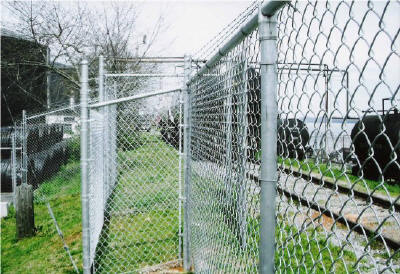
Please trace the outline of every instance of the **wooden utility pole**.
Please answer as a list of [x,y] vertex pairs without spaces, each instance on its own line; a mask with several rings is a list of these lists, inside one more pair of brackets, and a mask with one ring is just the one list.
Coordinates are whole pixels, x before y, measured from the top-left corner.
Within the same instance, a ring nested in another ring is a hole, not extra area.
[[33,196],[33,190],[32,186],[25,183],[23,183],[16,188],[15,196],[16,206],[15,204],[16,212],[16,233],[17,239],[21,239],[21,238],[33,236],[35,231],[34,227],[34,219]]

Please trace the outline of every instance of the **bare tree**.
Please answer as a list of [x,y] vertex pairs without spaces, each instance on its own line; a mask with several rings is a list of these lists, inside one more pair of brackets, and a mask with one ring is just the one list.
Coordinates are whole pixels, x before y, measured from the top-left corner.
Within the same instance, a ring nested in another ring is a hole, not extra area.
[[[111,72],[122,71],[136,71],[140,69],[138,63],[117,61],[123,59],[145,56],[154,43],[163,27],[163,19],[161,15],[154,24],[153,30],[149,33],[138,35],[137,20],[141,3],[129,2],[108,2],[101,5],[88,2],[76,1],[67,2],[47,1],[13,1],[2,3],[3,8],[7,8],[16,19],[18,23],[12,26],[13,30],[40,46],[36,49],[43,58],[22,58],[9,62],[2,62],[3,72],[8,66],[43,67],[47,73],[50,71],[60,76],[67,84],[72,92],[76,94],[79,87],[79,64],[84,56],[88,59],[92,67],[89,77],[94,78],[97,73],[97,57],[101,54],[108,57],[107,70]],[[139,43],[141,47],[140,56],[136,56]],[[47,48],[51,52],[49,60]],[[60,62],[69,66],[59,66]],[[23,92],[32,93],[32,91],[26,90]],[[13,81],[19,81],[16,77]]]

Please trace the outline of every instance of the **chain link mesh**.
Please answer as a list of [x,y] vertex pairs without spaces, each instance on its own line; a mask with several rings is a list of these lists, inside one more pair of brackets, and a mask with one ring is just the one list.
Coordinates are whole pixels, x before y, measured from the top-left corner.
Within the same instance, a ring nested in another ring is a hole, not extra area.
[[[281,273],[292,272],[299,273],[400,272],[399,206],[400,202],[399,80],[395,73],[400,67],[398,48],[400,1],[360,2],[334,1],[294,1],[278,12],[277,106],[277,164],[275,248],[275,271]],[[190,93],[188,134],[190,150],[186,173],[189,179],[187,196],[190,248],[194,271],[201,273],[255,273],[259,272],[260,234],[260,216],[263,212],[260,201],[261,123],[261,84],[259,30],[255,29],[203,73],[192,78],[188,87]],[[90,262],[96,272],[155,272],[162,263],[181,264],[181,183],[182,117],[181,112],[182,96],[172,93],[90,108],[89,126],[90,130],[89,192]],[[159,89],[149,81],[140,82],[133,74],[139,70],[121,69],[105,76],[105,102]],[[199,55],[208,58],[217,45],[232,35],[233,29],[255,13],[255,5],[251,5],[232,25],[227,35],[201,50]]]
[[[179,129],[181,122],[181,94],[174,92],[90,109],[90,132],[89,195],[90,259],[95,271],[102,273],[135,271],[149,273],[155,266],[166,263],[171,266],[181,265],[181,204],[180,200],[181,182],[181,145]],[[159,80],[147,80],[125,74],[105,74],[105,102],[147,92],[151,88],[160,88]],[[147,82],[147,87],[140,86],[140,82]]]
[[[19,142],[23,152],[21,156],[21,165],[17,179],[17,185],[24,181],[24,171],[26,167],[26,183],[33,186],[36,237],[40,237],[42,233],[47,236],[58,232],[59,238],[55,240],[60,242],[60,249],[64,248],[67,253],[61,253],[65,260],[63,267],[69,271],[78,271],[77,265],[82,261],[80,237],[81,229],[81,217],[80,198],[81,194],[80,167],[80,105],[73,105],[34,114],[28,114],[21,124],[21,134]],[[24,160],[26,154],[26,162]]]
[[258,168],[259,162],[257,146],[260,141],[259,128],[260,107],[256,104],[260,100],[258,92],[259,88],[259,69],[258,65],[259,61],[258,32],[256,30],[226,55],[212,68],[208,70],[189,86],[191,99],[190,105],[191,111],[191,191],[190,195],[191,221],[191,240],[194,268],[199,273],[207,272],[216,273],[248,273],[257,272],[258,258],[259,225],[258,220],[260,204],[259,199],[260,188],[250,177]]
[[[21,148],[22,144],[21,139],[21,126],[13,126],[11,127],[2,127],[0,132],[1,136],[1,193],[12,193],[15,191],[14,180],[16,185],[20,185],[21,181],[21,169],[22,165]],[[15,152],[14,159],[13,158],[13,151]],[[14,135],[15,136],[14,143],[13,141]],[[13,180],[13,175],[15,177]]]
[[[400,168],[399,81],[396,73],[400,67],[399,51],[399,19],[400,6],[398,1],[358,2],[336,1],[294,1],[278,13],[278,115],[277,142],[278,160],[278,177],[276,207],[276,236],[275,268],[277,272],[322,272],[395,272],[400,270],[399,205]],[[195,272],[230,273],[254,273],[258,271],[260,201],[259,174],[261,154],[260,75],[258,29],[231,50],[216,64],[191,82],[191,190],[190,195],[192,256]]]
[[34,190],[34,197],[36,202],[45,202],[56,199],[61,195],[66,195],[63,190],[80,195],[80,189],[79,173],[80,165],[80,129],[80,109],[79,105],[75,105],[68,107],[64,107],[59,109],[33,115],[26,117],[26,130],[25,135],[26,141],[27,163],[27,183],[33,186]]
[[279,177],[278,190],[280,194],[277,204],[276,266],[279,271],[344,272],[395,272],[400,270],[399,251],[400,243],[399,189],[400,183],[399,140],[399,80],[396,74],[400,67],[398,47],[400,5],[398,1],[354,2],[340,1],[295,1],[291,7],[284,8],[278,15],[278,107],[279,111],[278,146]]

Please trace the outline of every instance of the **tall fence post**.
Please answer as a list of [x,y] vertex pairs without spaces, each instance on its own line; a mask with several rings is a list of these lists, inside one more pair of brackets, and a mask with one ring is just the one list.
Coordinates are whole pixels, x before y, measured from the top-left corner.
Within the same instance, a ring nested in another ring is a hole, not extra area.
[[22,113],[22,170],[21,168],[22,174],[22,183],[28,184],[27,179],[28,163],[27,154],[27,140],[28,134],[27,127],[26,110],[23,110]]
[[13,196],[13,200],[14,208],[16,205],[16,195],[15,197],[16,192],[17,182],[16,171],[17,167],[16,154],[16,129],[14,126],[14,131],[12,135],[12,144],[11,159],[12,185]]
[[[182,201],[183,194],[182,181],[183,169],[182,171],[183,141],[182,139],[183,135],[182,129],[183,123],[182,119],[183,117],[182,109],[183,101],[183,91],[182,89],[179,93],[179,153],[178,168],[179,172],[178,179],[179,205],[178,203],[179,213],[179,232],[178,230],[179,236],[178,246],[179,254],[179,259],[180,261],[183,257],[182,240],[183,240],[182,213],[182,208],[183,199]],[[184,85],[187,83],[183,83]]]
[[99,84],[98,82],[99,88],[99,101],[101,102],[105,100],[104,89],[104,58],[101,54],[99,57]]
[[261,157],[260,183],[261,185],[260,213],[261,217],[260,226],[260,249],[259,253],[260,259],[260,273],[264,274],[269,273],[274,273],[275,225],[275,204],[277,177],[277,120],[278,116],[277,101],[277,50],[276,46],[277,34],[277,25],[276,16],[267,16],[263,15],[261,9],[259,12],[259,36],[261,56],[260,64],[261,84]]
[[83,60],[81,64],[81,75],[80,79],[81,85],[80,95],[81,113],[81,189],[82,211],[82,237],[83,259],[83,272],[86,274],[90,273],[90,257],[89,212],[89,152],[89,148],[88,105],[88,64],[87,60]]
[[190,163],[191,159],[190,150],[191,133],[190,126],[191,121],[190,118],[190,91],[187,85],[190,77],[191,65],[191,58],[189,55],[185,55],[184,58],[184,120],[184,225],[183,248],[183,262],[185,271],[190,271],[191,265],[190,237],[190,211],[191,213],[190,204]]
[[23,110],[22,115],[22,131],[23,129],[22,138],[23,142],[22,143],[22,159],[23,157],[22,166],[22,184],[18,187],[16,187],[14,196],[16,215],[16,235],[18,239],[25,237],[29,237],[34,235],[34,216],[33,193],[33,189],[32,185],[28,185],[27,176],[28,167],[27,150],[27,136],[28,138],[27,123],[26,112],[27,111]]
[[[100,162],[101,167],[102,165],[101,174],[101,183],[103,191],[103,197],[102,206],[104,207],[106,203],[108,190],[106,181],[108,168],[106,159],[107,155],[107,151],[105,147],[109,145],[107,138],[107,133],[106,133],[108,126],[108,122],[106,119],[106,107],[101,107],[99,110],[102,118],[101,143],[101,148],[102,152]],[[99,68],[98,75],[99,79],[98,84],[99,98],[99,102],[105,102],[104,83],[104,58],[101,54],[99,57]]]

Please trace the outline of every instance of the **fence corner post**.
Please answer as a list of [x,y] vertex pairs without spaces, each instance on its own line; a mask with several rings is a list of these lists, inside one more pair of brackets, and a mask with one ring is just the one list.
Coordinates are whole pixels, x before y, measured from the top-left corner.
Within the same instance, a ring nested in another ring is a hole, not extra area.
[[82,238],[83,260],[83,272],[86,274],[90,273],[90,251],[89,208],[89,164],[88,166],[89,158],[89,138],[88,115],[88,62],[84,59],[81,64],[81,68],[80,83],[81,84],[80,91],[81,117],[81,142],[80,146],[81,152],[81,189],[82,211]]
[[190,149],[190,132],[191,134],[190,125],[191,122],[190,117],[190,92],[189,88],[187,84],[189,80],[191,71],[191,56],[186,54],[185,53],[184,60],[184,81],[183,85],[184,99],[184,224],[183,247],[183,266],[185,271],[190,271],[192,263],[191,261],[190,238],[190,195],[190,162],[191,158]]
[[260,199],[260,229],[259,262],[260,260],[259,272],[263,274],[274,273],[275,228],[275,205],[277,174],[277,120],[278,116],[277,101],[277,50],[276,46],[277,34],[277,26],[276,15],[268,16],[263,15],[261,9],[258,16],[259,26],[259,37],[261,56],[260,63],[261,85],[261,154],[260,181],[261,188]]

